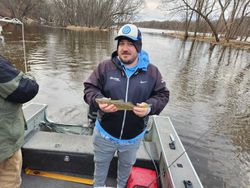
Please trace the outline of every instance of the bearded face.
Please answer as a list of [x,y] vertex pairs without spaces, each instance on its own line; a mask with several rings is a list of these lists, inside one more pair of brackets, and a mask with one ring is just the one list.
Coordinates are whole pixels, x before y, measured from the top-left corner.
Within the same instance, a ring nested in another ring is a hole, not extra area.
[[120,39],[122,40],[118,41],[118,55],[120,59],[124,64],[132,66],[136,65],[137,61],[138,54],[136,49],[132,41],[130,41],[126,39]]

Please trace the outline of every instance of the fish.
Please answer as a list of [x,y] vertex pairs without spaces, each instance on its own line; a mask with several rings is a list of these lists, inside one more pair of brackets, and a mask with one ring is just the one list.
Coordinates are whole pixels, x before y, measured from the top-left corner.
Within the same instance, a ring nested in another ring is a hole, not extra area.
[[[103,104],[105,103],[110,105],[113,104],[117,107],[118,110],[133,110],[133,108],[137,105],[132,104],[134,103],[128,102],[124,102],[124,100],[114,100],[107,98],[96,98],[95,101],[99,104]],[[145,104],[146,105],[140,107],[143,107],[148,108],[152,106],[149,104]]]

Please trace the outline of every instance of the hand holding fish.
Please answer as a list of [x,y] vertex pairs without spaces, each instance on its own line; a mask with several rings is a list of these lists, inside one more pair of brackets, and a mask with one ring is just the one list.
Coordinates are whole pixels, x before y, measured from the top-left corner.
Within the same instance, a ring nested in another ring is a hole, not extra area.
[[140,103],[136,103],[138,104],[135,106],[134,105],[133,111],[136,115],[140,117],[144,117],[144,116],[148,115],[151,109],[151,105],[148,104],[144,102]]
[[104,104],[99,104],[99,108],[104,112],[109,112],[107,113],[114,112],[118,111],[117,107],[113,104],[112,104],[102,103]]
[[[118,111],[117,107],[113,104],[107,103],[103,102],[105,101],[101,102],[99,101],[97,102],[98,104],[100,109],[104,112],[105,112],[109,113]],[[109,100],[111,99],[106,99]]]

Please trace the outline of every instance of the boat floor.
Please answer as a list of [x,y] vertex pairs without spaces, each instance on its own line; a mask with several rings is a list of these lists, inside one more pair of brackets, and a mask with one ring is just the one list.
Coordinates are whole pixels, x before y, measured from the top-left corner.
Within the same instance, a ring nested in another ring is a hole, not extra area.
[[[43,188],[47,187],[52,188],[87,188],[94,187],[91,185],[87,185],[87,184],[71,182],[62,180],[52,179],[50,178],[37,176],[29,175],[22,173],[22,183],[21,188]],[[109,187],[116,187],[116,180],[113,178],[108,178],[106,182],[106,185]],[[92,179],[92,177],[83,177],[86,178]]]

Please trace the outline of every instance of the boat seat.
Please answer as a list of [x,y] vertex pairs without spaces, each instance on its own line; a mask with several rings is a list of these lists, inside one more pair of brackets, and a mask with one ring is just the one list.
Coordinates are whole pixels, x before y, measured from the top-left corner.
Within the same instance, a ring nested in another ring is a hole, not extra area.
[[[24,161],[24,168],[29,167],[29,168],[50,170],[51,171],[64,171],[72,173],[87,172],[87,175],[92,175],[94,167],[93,160],[93,153],[92,138],[91,136],[81,135],[65,134],[61,133],[49,132],[38,131],[24,144],[22,148]],[[137,156],[136,166],[144,167],[154,169],[152,161],[145,149],[146,145],[147,150],[151,153],[152,157],[157,162],[159,158],[157,155],[155,144],[151,142],[145,142],[145,144],[142,143],[139,149]],[[112,168],[110,168],[111,174],[115,174],[116,170],[117,157],[116,155],[111,163]]]
[[92,153],[91,138],[91,136],[79,135],[70,135],[61,133],[49,132],[39,131],[34,135],[32,137],[28,142],[24,144],[23,148],[28,149],[44,150],[48,151],[59,152],[82,153]]

